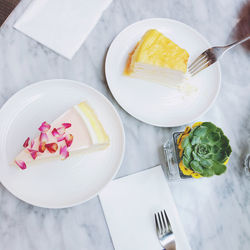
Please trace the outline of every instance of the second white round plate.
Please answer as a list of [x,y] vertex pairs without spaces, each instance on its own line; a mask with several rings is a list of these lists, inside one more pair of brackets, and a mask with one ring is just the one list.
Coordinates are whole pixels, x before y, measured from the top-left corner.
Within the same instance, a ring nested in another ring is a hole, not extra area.
[[[1,161],[0,172],[0,181],[10,192],[20,199],[37,206],[49,208],[61,208],[73,206],[86,201],[97,194],[116,174],[121,164],[124,155],[125,139],[123,126],[118,114],[111,103],[101,94],[87,85],[69,80],[61,80],[59,79],[40,82],[29,86],[23,89],[10,98],[2,108],[0,112],[0,157]],[[51,122],[70,107],[82,101],[87,101],[95,111],[110,138],[110,144],[107,149],[97,152],[81,155],[75,155],[65,160],[56,160],[37,163],[31,166],[28,166],[26,170],[21,170],[16,166],[10,164],[21,149],[24,141],[28,136],[33,137],[37,134],[37,129],[43,121]]]
[[197,31],[185,24],[174,20],[162,18],[154,18],[140,21],[131,25],[124,30],[115,38],[110,47],[107,55],[105,67],[106,76],[109,87],[113,95],[119,104],[129,113],[136,118],[142,121],[152,125],[164,127],[171,127],[180,126],[191,122],[195,120],[209,109],[215,100],[219,92],[220,86],[220,65],[216,63],[200,73],[190,80],[190,84],[196,87],[197,91],[190,94],[166,87],[157,83],[149,82],[143,80],[131,78],[123,75],[124,68],[129,54],[146,31],[150,29],[156,29],[161,32],[181,47],[187,50],[190,55],[190,62],[202,52],[210,46],[206,39],[200,35]]

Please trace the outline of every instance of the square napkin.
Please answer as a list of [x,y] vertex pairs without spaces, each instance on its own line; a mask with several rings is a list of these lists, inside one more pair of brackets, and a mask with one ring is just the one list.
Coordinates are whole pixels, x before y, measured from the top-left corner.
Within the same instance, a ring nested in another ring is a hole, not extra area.
[[157,211],[165,209],[170,220],[176,239],[176,244],[177,250],[189,250],[191,249],[186,238],[185,233],[181,224],[176,207],[171,194],[168,184],[161,166],[159,166],[125,177],[114,180],[99,194],[104,213],[114,246],[115,250],[136,250],[140,249],[147,250],[153,250],[162,249],[157,238],[155,229],[154,214]]
[[24,13],[15,24],[14,27],[28,36],[58,53],[69,59],[71,59],[79,48],[98,21],[103,12],[113,0],[37,0],[33,0]]

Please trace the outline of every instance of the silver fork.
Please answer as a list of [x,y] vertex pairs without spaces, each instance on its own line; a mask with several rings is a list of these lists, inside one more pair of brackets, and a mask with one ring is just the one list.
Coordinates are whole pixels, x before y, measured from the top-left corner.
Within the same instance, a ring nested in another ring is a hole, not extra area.
[[224,46],[219,46],[210,48],[203,52],[200,56],[196,58],[192,64],[188,66],[188,72],[189,72],[191,76],[193,76],[214,63],[222,56],[223,56],[225,52],[226,52],[232,48],[250,39],[250,35],[246,37],[231,44]]
[[154,214],[156,227],[156,230],[159,241],[162,247],[166,250],[176,250],[175,237],[172,230],[171,225],[166,212],[165,210],[159,212]]

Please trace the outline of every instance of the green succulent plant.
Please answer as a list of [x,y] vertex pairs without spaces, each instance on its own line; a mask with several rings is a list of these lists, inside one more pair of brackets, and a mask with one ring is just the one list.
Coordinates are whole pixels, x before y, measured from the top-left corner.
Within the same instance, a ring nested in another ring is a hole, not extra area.
[[225,163],[229,157],[232,151],[229,144],[229,140],[224,134],[222,130],[210,122],[203,122],[202,124],[192,129],[187,137],[183,139],[182,143],[183,153],[182,157],[183,163],[186,167],[201,175],[201,176],[208,177],[215,175],[220,175],[226,171],[226,167]]

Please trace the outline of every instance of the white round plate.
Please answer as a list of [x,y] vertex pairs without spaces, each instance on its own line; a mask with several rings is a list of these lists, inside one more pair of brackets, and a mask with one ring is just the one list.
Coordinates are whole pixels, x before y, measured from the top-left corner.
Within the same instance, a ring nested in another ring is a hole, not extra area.
[[219,92],[220,86],[220,65],[216,63],[200,73],[190,80],[190,84],[194,85],[198,90],[190,94],[166,87],[157,83],[149,82],[143,80],[131,78],[123,75],[124,68],[129,54],[146,31],[150,29],[156,29],[172,40],[181,47],[187,50],[190,55],[189,61],[193,60],[202,52],[210,46],[205,38],[192,28],[185,24],[174,20],[162,18],[154,18],[140,21],[131,25],[121,32],[114,40],[111,45],[107,54],[105,69],[107,81],[110,89],[117,102],[129,113],[136,118],[142,121],[155,126],[168,127],[180,126],[189,123],[193,121],[206,112],[215,100]]
[[[96,195],[116,174],[121,164],[123,158],[125,145],[124,129],[118,114],[113,106],[108,99],[94,89],[87,85],[70,80],[64,80],[56,79],[41,82],[28,86],[12,96],[0,110],[0,157],[1,161],[0,170],[0,181],[13,195],[26,202],[37,206],[49,208],[61,208],[73,206],[88,200]],[[27,137],[34,137],[37,133],[39,125],[44,121],[51,122],[70,107],[85,100],[87,101],[95,111],[110,138],[110,146],[105,150],[83,155],[75,155],[64,160],[56,160],[38,163],[32,165],[25,170],[21,170],[17,167],[11,164],[18,152],[22,149],[22,145]]]

